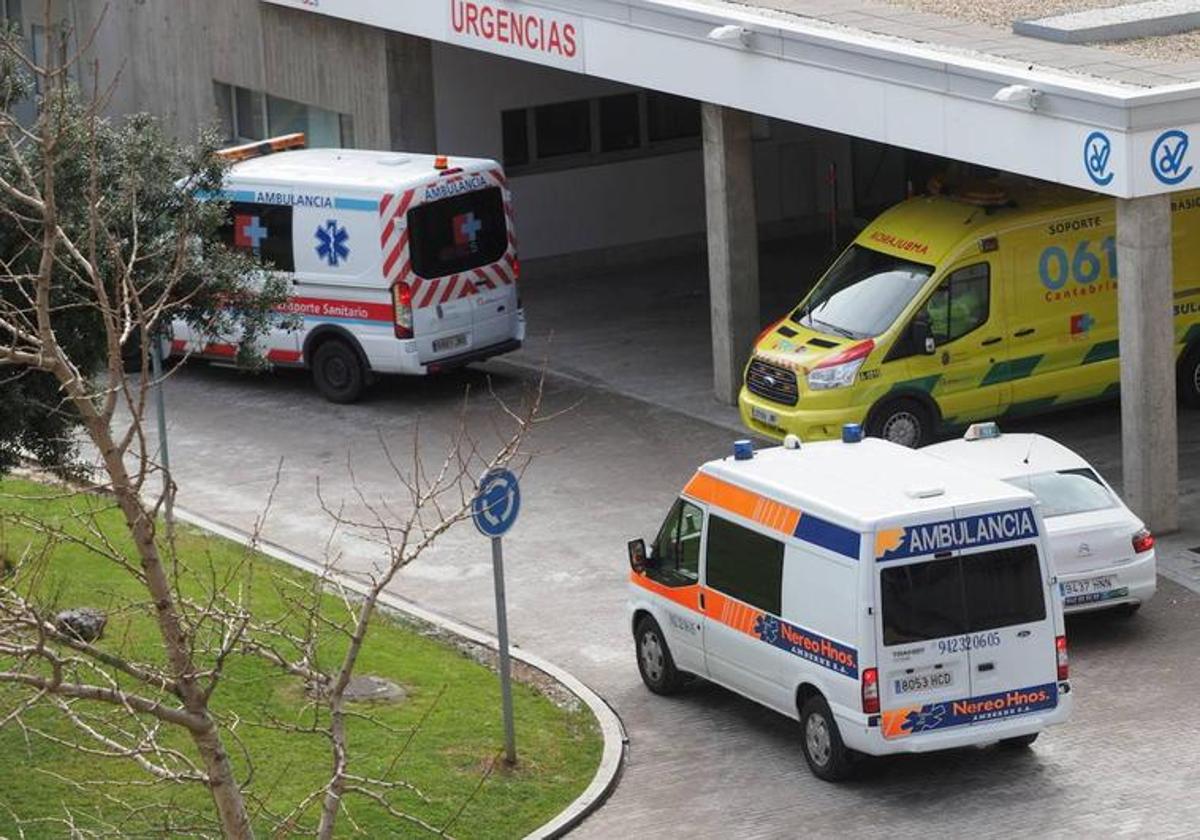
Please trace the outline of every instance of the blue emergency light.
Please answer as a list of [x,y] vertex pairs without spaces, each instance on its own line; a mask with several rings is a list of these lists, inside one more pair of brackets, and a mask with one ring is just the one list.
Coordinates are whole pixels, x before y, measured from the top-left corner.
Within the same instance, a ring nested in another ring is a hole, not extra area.
[[737,461],[750,460],[754,457],[754,453],[752,441],[748,439],[740,439],[734,441],[733,447],[734,457]]
[[843,425],[842,430],[842,441],[845,443],[858,443],[862,441],[863,437],[863,433],[861,425],[856,423],[848,423]]
[[976,423],[969,426],[964,435],[964,440],[968,441],[972,441],[997,438],[1001,436],[1001,431],[997,423],[993,421]]

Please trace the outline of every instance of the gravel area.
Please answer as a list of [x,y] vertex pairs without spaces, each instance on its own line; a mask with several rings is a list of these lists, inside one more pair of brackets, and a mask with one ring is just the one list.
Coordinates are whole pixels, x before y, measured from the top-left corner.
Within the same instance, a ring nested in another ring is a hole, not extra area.
[[1041,18],[1059,14],[1098,8],[1104,8],[1126,4],[1129,0],[988,0],[984,2],[959,0],[874,0],[882,3],[994,26],[1010,32],[1013,20]]

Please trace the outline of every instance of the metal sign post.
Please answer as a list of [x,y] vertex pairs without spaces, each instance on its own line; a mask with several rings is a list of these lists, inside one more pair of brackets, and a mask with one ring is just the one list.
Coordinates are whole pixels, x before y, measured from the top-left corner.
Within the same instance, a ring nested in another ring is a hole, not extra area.
[[472,505],[472,516],[478,531],[491,538],[496,606],[500,677],[505,738],[505,760],[511,766],[517,761],[511,690],[511,679],[503,564],[502,535],[508,531],[517,518],[520,506],[520,494],[518,480],[511,471],[503,469],[489,471],[482,479]]

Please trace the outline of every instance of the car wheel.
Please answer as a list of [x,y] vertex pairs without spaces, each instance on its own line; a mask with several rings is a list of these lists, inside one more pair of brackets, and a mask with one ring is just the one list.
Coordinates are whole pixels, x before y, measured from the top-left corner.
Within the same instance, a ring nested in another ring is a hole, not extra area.
[[926,407],[914,399],[902,398],[883,403],[873,411],[867,425],[867,434],[912,448],[919,448],[932,440],[933,424],[930,413]]
[[819,779],[832,782],[845,780],[853,774],[854,767],[851,752],[845,747],[830,709],[823,697],[816,695],[808,699],[802,707],[800,716],[803,754],[810,769]]
[[353,349],[343,341],[334,339],[322,343],[313,355],[311,367],[315,386],[322,396],[331,402],[345,404],[357,401],[361,396],[366,383],[366,373],[361,362]]
[[1178,389],[1181,401],[1186,405],[1193,408],[1200,408],[1200,344],[1195,344],[1185,355],[1180,365]]
[[1036,732],[1029,734],[1010,738],[1002,739],[999,743],[1001,747],[1014,749],[1027,748],[1033,744],[1041,734]]
[[650,617],[645,617],[638,622],[635,632],[636,649],[639,672],[645,685],[654,693],[662,695],[670,695],[678,692],[685,682],[685,676],[677,670],[664,637],[656,621]]

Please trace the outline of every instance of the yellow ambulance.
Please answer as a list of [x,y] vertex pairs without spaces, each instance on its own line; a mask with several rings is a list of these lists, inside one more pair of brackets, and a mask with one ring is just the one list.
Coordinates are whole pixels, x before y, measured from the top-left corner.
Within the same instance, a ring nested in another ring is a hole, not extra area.
[[[1033,414],[1072,404],[1115,397],[1119,389],[1115,207],[1112,200],[1068,188],[1013,181],[912,198],[883,213],[859,235],[796,309],[760,334],[747,366],[738,404],[743,422],[756,433],[778,439],[791,432],[806,440],[835,438],[845,423],[863,423],[868,433],[913,447],[929,442],[939,427],[964,426],[974,421]],[[1173,323],[1179,366],[1179,392],[1184,403],[1200,405],[1200,235],[1200,193],[1180,193],[1172,198],[1175,286]]]

